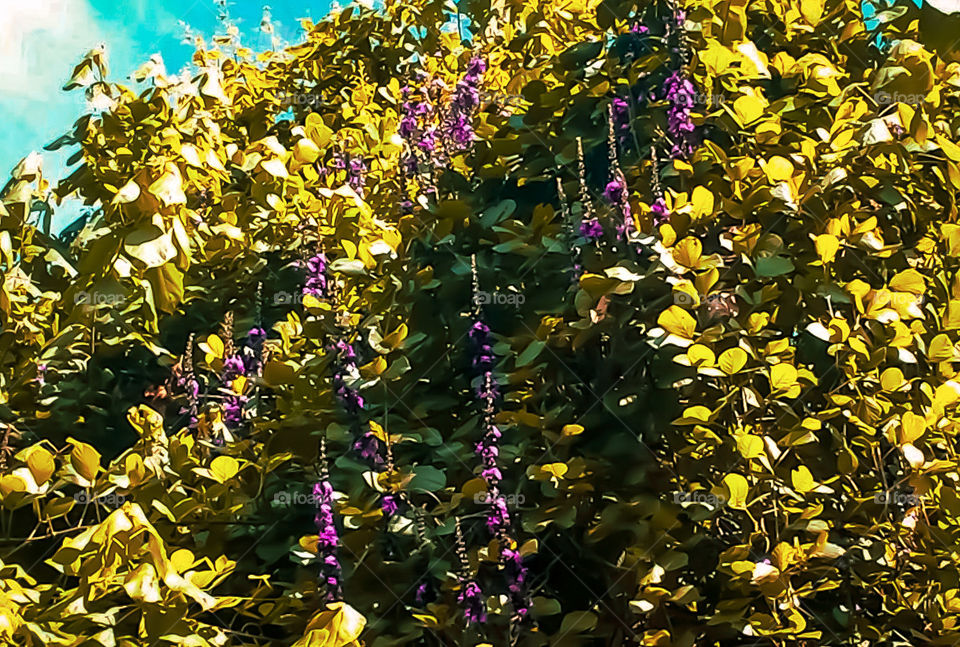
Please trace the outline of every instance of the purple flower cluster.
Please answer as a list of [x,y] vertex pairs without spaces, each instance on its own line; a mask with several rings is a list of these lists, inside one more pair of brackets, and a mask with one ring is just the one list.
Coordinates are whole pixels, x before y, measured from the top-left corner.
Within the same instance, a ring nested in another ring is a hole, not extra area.
[[343,339],[337,341],[332,351],[337,354],[337,369],[333,378],[333,385],[336,394],[347,411],[351,415],[355,415],[364,407],[364,401],[362,395],[347,384],[347,377],[357,374],[356,354],[352,345]]
[[516,546],[509,548],[504,548],[501,555],[508,581],[508,592],[514,610],[522,619],[528,615],[530,608],[530,603],[525,586],[529,570],[522,564],[522,556]]
[[604,192],[605,197],[620,211],[622,218],[622,224],[617,226],[617,233],[622,236],[627,235],[633,231],[634,227],[631,208],[629,201],[628,191],[625,178],[619,168],[613,168],[614,176],[606,186]]
[[381,452],[381,442],[374,434],[368,431],[355,441],[352,448],[358,453],[361,458],[370,462],[377,466],[382,466],[385,461]]
[[478,397],[492,404],[499,393],[497,384],[493,376],[493,366],[495,358],[493,353],[492,340],[489,327],[483,321],[478,319],[469,330],[468,335],[472,343],[472,365],[474,369],[481,377],[480,384],[477,388]]
[[599,221],[595,218],[581,221],[579,229],[581,235],[586,239],[591,242],[598,240],[603,236],[603,228]]
[[341,567],[337,557],[337,549],[339,541],[334,518],[334,502],[332,485],[326,480],[321,480],[314,485],[313,492],[316,508],[315,522],[318,533],[317,553],[321,561],[320,576],[325,586],[325,596],[327,601],[339,600],[341,593]]
[[463,151],[469,148],[474,139],[474,132],[472,121],[474,111],[479,104],[480,98],[479,88],[482,75],[486,69],[486,63],[482,58],[475,57],[469,62],[466,72],[463,77],[458,83],[451,97],[450,104],[443,125],[443,134],[451,143],[451,148],[457,152]]
[[247,400],[246,395],[235,393],[232,387],[235,380],[239,377],[245,375],[246,367],[241,354],[233,354],[224,358],[220,379],[223,386],[224,394],[223,403],[224,421],[228,428],[233,429],[237,428],[243,420],[243,407]]
[[328,295],[327,291],[328,281],[326,273],[327,265],[327,260],[326,255],[322,252],[318,252],[306,261],[306,268],[307,270],[305,283],[302,292],[303,296],[310,295],[318,299],[323,299]]
[[395,514],[398,510],[399,506],[394,495],[386,495],[382,497],[381,504],[381,508],[385,516],[389,517]]
[[619,145],[624,145],[628,142],[630,127],[630,111],[628,102],[624,99],[619,97],[614,97],[611,103],[612,115]]
[[[478,318],[468,332],[473,345],[473,367],[481,376],[481,385],[476,392],[483,403],[483,436],[474,449],[481,462],[481,476],[487,484],[487,499],[489,503],[486,524],[491,534],[498,539],[503,550],[502,557],[516,563],[505,563],[505,573],[515,610],[521,618],[525,616],[529,608],[524,585],[526,571],[520,563],[520,555],[507,552],[508,532],[511,527],[511,519],[506,499],[498,488],[503,477],[498,462],[502,433],[493,421],[496,399],[499,394],[493,374],[494,358],[490,328]],[[468,622],[483,621],[482,606],[480,611],[471,606],[480,594],[478,585],[473,581],[466,585],[460,599],[464,606]]]
[[[429,157],[437,149],[437,128],[432,125],[434,110],[429,98],[424,91],[417,92],[422,96],[418,97],[412,96],[416,90],[408,86],[402,89],[404,101],[401,107],[402,117],[398,129],[402,138],[409,143],[412,149],[421,152]],[[408,170],[411,163],[414,173],[416,170],[416,155],[412,154],[406,162]]]
[[669,212],[663,197],[658,197],[651,206],[651,211],[653,215],[654,224],[658,225],[666,223],[669,219]]
[[696,95],[696,88],[690,79],[680,70],[676,70],[665,81],[663,87],[664,96],[671,103],[667,113],[668,125],[668,133],[673,143],[671,151],[671,157],[676,158],[691,154],[696,144],[695,126],[690,115],[692,111]]
[[258,325],[248,331],[247,338],[244,349],[244,362],[245,374],[252,375],[260,375],[262,371],[264,343],[268,333]]
[[607,200],[617,208],[621,216],[621,224],[617,225],[617,232],[622,238],[627,238],[635,230],[626,179],[619,165],[618,144],[615,129],[615,108],[612,104],[609,109],[608,132],[608,139],[611,179],[605,187],[604,194]]
[[333,169],[339,171],[344,171],[346,175],[346,181],[356,192],[361,198],[364,197],[364,189],[366,182],[366,175],[369,169],[366,161],[361,156],[354,156],[348,153],[334,152],[333,157]]
[[463,607],[466,620],[469,624],[482,623],[486,622],[486,603],[482,592],[478,584],[473,580],[469,580],[464,585],[458,597],[458,601]]

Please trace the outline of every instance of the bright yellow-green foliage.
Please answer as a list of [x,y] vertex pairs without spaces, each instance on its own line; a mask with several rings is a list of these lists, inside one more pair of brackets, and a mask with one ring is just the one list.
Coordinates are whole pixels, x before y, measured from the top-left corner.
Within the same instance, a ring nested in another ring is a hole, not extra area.
[[[53,188],[28,156],[0,195],[0,423],[0,643],[19,645],[573,645],[954,645],[960,638],[960,477],[957,462],[960,385],[960,67],[950,46],[929,50],[911,12],[884,26],[888,47],[877,50],[854,0],[697,0],[687,3],[680,39],[666,3],[491,0],[462,3],[473,40],[444,28],[454,7],[430,0],[388,1],[377,11],[353,7],[305,29],[301,45],[258,55],[225,38],[197,48],[193,80],[165,77],[149,63],[138,74],[143,92],[107,82],[102,51],[90,52],[70,80],[100,106],[54,145],[75,147],[78,169]],[[477,290],[491,297],[480,310],[492,330],[500,399],[492,418],[504,433],[498,456],[513,523],[509,539],[486,532],[486,488],[474,449],[486,428],[471,376],[470,316]],[[473,144],[462,151],[442,140],[437,162],[406,171],[412,142],[400,133],[406,88],[430,87],[436,111],[450,104],[473,58],[485,61]],[[335,490],[343,600],[325,600],[311,487],[328,473]],[[607,112],[614,97],[627,98],[631,120],[618,150],[636,231],[628,244],[614,238],[619,210],[601,195],[610,179]],[[663,79],[681,68],[697,87],[695,151],[673,159]],[[68,194],[91,205],[93,214],[72,240],[49,235],[49,212]],[[522,623],[504,584],[504,549],[523,555],[531,610]],[[229,381],[223,378],[250,328],[267,329],[261,369]],[[343,407],[337,341],[354,344],[360,364],[348,382],[366,401],[359,415]],[[303,295],[304,261],[323,250],[328,258],[328,296]],[[481,583],[488,619],[468,627],[458,598],[471,578]],[[386,464],[374,467],[351,448],[367,430],[386,448]],[[607,234],[594,244],[575,234],[590,208]],[[354,186],[337,160],[362,159],[366,172]],[[670,218],[655,224],[651,210],[661,189]],[[243,402],[242,423],[230,422],[231,402]],[[400,511],[385,515],[382,496],[394,496]],[[578,176],[577,140],[583,144],[586,175]],[[185,384],[195,374],[202,395],[192,399]]]

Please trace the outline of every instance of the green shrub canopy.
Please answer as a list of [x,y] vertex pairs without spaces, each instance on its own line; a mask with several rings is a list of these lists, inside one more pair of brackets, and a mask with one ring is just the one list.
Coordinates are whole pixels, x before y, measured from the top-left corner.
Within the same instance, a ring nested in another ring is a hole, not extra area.
[[[866,30],[856,1],[700,0],[684,3],[472,1],[460,4],[471,33],[449,29],[452,4],[387,0],[375,10],[355,5],[305,28],[301,44],[257,54],[226,38],[197,46],[193,79],[171,78],[149,62],[136,75],[149,86],[140,93],[107,80],[103,50],[91,51],[68,81],[98,107],[50,147],[72,146],[77,170],[53,188],[31,154],[0,193],[0,462],[0,638],[16,645],[679,645],[950,645],[960,640],[958,413],[960,398],[960,223],[960,66],[950,45],[924,40],[914,9],[879,15],[884,38]],[[49,234],[50,213],[69,195],[90,205],[90,217],[61,238]]]

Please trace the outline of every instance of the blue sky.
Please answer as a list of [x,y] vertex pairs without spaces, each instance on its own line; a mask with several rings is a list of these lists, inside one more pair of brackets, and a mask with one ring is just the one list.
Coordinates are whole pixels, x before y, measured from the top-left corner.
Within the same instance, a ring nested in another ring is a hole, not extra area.
[[[155,53],[161,54],[168,73],[177,73],[189,60],[193,49],[183,41],[183,22],[196,34],[208,40],[218,29],[219,8],[214,0],[0,0],[0,177],[0,187],[17,162],[34,150],[43,153],[45,176],[52,179],[63,175],[66,157],[73,151],[43,152],[42,147],[70,129],[75,120],[88,109],[82,91],[65,92],[61,89],[82,56],[100,42],[106,42],[111,81],[134,85],[128,76]],[[330,0],[307,0],[299,2],[282,1],[269,3],[271,18],[278,36],[289,43],[299,39],[301,17],[319,19],[329,12]],[[265,4],[241,0],[227,5],[228,16],[240,26],[242,43],[255,49],[269,48],[270,37],[259,30]],[[72,219],[75,208],[55,218],[54,229],[59,230]]]

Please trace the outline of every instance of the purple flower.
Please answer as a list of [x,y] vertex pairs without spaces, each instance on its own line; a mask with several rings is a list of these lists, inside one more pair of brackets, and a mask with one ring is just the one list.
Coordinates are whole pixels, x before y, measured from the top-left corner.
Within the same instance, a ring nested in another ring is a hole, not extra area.
[[605,186],[604,195],[609,202],[616,204],[620,201],[621,196],[624,186],[616,176]]
[[376,465],[382,465],[385,461],[381,454],[380,448],[381,444],[378,438],[368,431],[355,441],[353,448],[359,454],[362,459],[373,462]]
[[486,622],[486,606],[483,594],[478,584],[474,581],[470,580],[465,585],[458,597],[458,601],[463,605],[465,618],[468,624],[482,623]]
[[649,32],[649,28],[646,26],[638,23],[631,26],[630,32],[634,34],[645,34]]
[[36,380],[42,387],[45,383],[45,374],[47,370],[47,366],[45,363],[41,363],[36,366],[37,374]]
[[669,213],[665,201],[662,197],[658,197],[651,206],[651,211],[653,215],[653,220],[656,225],[663,224],[669,220]]
[[415,600],[417,605],[422,606],[435,600],[437,596],[436,591],[434,587],[429,580],[423,580],[418,586],[415,593]]
[[229,384],[231,382],[237,377],[245,373],[245,366],[242,358],[238,355],[233,355],[224,359],[223,366],[222,380],[225,384]]
[[525,584],[527,579],[528,571],[522,562],[522,557],[518,550],[511,548],[504,548],[501,554],[501,558],[504,564],[508,585],[509,597],[516,613],[522,618],[526,617],[529,613],[531,602],[526,592]]
[[389,517],[395,514],[398,510],[398,505],[394,496],[390,495],[385,495],[381,501],[381,508],[385,516]]
[[348,385],[346,379],[346,374],[355,374],[357,370],[355,350],[351,344],[341,339],[336,342],[333,349],[336,353],[338,365],[333,376],[334,391],[346,410],[351,415],[356,415],[364,406],[364,400],[357,390]]
[[600,239],[603,235],[603,228],[598,219],[594,218],[590,218],[582,221],[579,230],[581,235],[589,241],[594,241]]
[[339,542],[334,516],[334,508],[333,489],[329,481],[323,480],[316,483],[313,488],[313,494],[316,505],[315,523],[318,533],[317,553],[321,561],[320,578],[326,585],[325,597],[327,601],[333,601],[339,599],[341,592],[341,567],[337,557],[337,549]]
[[480,97],[479,88],[481,76],[486,69],[486,62],[479,58],[473,58],[468,64],[466,73],[458,83],[453,93],[443,126],[444,137],[451,142],[451,148],[457,152],[461,152],[469,148],[475,138],[472,123],[473,112],[479,104]]
[[259,327],[253,327],[248,333],[245,345],[243,360],[245,369],[244,374],[250,374],[259,375],[262,368],[262,364],[263,346],[267,336],[266,331]]
[[673,143],[671,154],[673,158],[689,155],[693,151],[696,142],[695,131],[695,126],[690,115],[696,98],[696,88],[690,79],[685,76],[682,71],[676,70],[664,81],[663,90],[665,97],[671,104],[667,112],[668,126],[668,133]]
[[319,299],[327,297],[327,278],[326,273],[327,263],[327,259],[324,253],[319,252],[307,260],[306,264],[307,268],[307,274],[302,294],[305,296],[309,294]]
[[510,516],[505,499],[498,493],[490,495],[490,509],[487,515],[486,524],[492,535],[498,536],[508,529],[510,525]]

